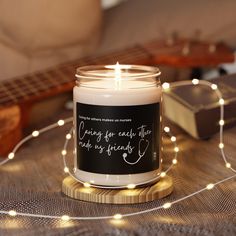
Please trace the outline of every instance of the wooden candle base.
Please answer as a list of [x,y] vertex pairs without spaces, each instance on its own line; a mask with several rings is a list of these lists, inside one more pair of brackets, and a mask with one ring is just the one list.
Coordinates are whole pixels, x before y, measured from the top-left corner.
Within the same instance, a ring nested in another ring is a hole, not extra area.
[[108,189],[102,189],[91,187],[85,187],[80,183],[74,180],[71,176],[64,178],[62,185],[62,192],[66,195],[72,198],[85,201],[101,203],[118,204],[129,204],[142,203],[160,199],[169,195],[173,190],[173,182],[171,177],[167,176],[159,180],[159,181],[152,185],[144,187],[132,189],[118,189],[114,190]]

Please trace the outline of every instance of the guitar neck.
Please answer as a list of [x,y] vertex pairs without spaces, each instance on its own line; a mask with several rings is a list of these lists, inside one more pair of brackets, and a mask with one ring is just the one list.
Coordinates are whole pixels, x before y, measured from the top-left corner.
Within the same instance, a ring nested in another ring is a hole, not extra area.
[[162,64],[166,65],[186,67],[213,66],[221,63],[232,62],[234,61],[234,54],[228,47],[223,44],[211,44],[204,42],[199,42],[182,39],[173,42],[158,40],[142,45],[138,45],[118,52],[114,52],[107,55],[83,58],[73,62],[40,72],[37,72],[30,75],[20,77],[6,81],[0,82],[0,107],[29,102],[33,102],[51,96],[71,90],[74,85],[76,67],[93,64],[115,64],[117,61],[122,64]]
[[54,68],[46,70],[42,72],[37,72],[30,75],[25,76],[1,82],[0,85],[0,106],[7,106],[11,105],[37,101],[49,96],[52,96],[64,92],[69,91],[73,88],[75,79],[75,72],[77,67],[92,64],[114,64],[118,61],[121,63],[129,64],[133,63],[140,64],[148,64],[150,61],[150,57],[149,53],[145,51],[142,47],[138,46],[120,52],[116,52],[105,56],[89,57],[78,60],[65,65],[58,66]]

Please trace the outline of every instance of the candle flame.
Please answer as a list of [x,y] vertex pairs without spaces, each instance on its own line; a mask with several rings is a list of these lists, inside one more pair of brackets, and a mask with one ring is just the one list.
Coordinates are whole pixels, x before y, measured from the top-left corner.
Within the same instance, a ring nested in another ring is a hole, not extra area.
[[114,76],[115,85],[115,89],[117,90],[121,89],[121,85],[122,73],[122,69],[123,69],[127,70],[131,68],[131,65],[120,65],[118,61],[116,64],[112,65],[106,65],[105,68],[111,69],[115,71],[112,72],[112,76]]
[[115,74],[115,89],[118,90],[120,89],[121,83],[120,85],[121,81],[121,68],[119,63],[117,62],[114,68],[115,72],[114,70]]
[[120,80],[121,78],[121,68],[119,63],[117,62],[114,68],[115,70],[115,78],[116,80]]

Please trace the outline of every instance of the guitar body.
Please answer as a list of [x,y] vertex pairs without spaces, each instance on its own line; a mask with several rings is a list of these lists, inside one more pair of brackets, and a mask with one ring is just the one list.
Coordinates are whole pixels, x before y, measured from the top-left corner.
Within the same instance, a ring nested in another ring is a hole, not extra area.
[[12,150],[22,137],[22,128],[27,126],[29,120],[31,107],[34,103],[53,96],[66,92],[71,91],[74,85],[74,74],[77,67],[92,64],[114,64],[119,61],[122,64],[133,64],[160,65],[164,65],[176,67],[189,67],[216,66],[222,63],[229,63],[234,61],[234,55],[233,51],[223,44],[210,44],[206,42],[187,40],[189,39],[178,39],[173,41],[157,40],[145,44],[139,45],[117,52],[113,52],[108,55],[97,56],[89,58],[83,58],[76,61],[40,72],[6,81],[0,81],[0,157],[5,156]]
[[13,149],[16,144],[22,137],[22,129],[21,114],[21,110],[19,106],[17,105],[16,105],[8,107],[0,108],[0,156],[5,156]]

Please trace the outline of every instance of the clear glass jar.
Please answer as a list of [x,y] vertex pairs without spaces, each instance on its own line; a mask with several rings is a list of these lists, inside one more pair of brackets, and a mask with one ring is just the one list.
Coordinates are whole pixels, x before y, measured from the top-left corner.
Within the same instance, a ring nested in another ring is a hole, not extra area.
[[160,149],[161,143],[161,96],[160,71],[155,67],[132,65],[109,65],[107,66],[86,66],[78,68],[76,75],[77,81],[73,91],[74,109],[75,145],[75,175],[81,181],[103,186],[122,186],[130,184],[137,184],[148,181],[160,174],[161,166],[161,153]]

